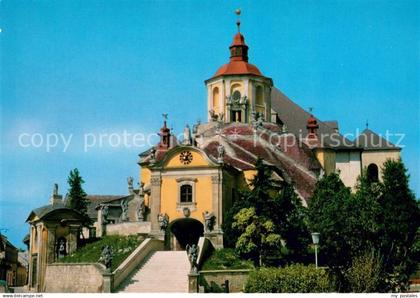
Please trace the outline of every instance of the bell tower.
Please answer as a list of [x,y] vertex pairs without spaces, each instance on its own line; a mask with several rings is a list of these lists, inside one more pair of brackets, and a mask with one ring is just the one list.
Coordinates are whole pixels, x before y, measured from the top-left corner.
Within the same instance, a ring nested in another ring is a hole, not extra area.
[[228,63],[220,67],[212,78],[205,81],[208,93],[208,101],[209,121],[213,121],[217,120],[227,123],[235,122],[248,123],[252,122],[252,115],[256,113],[260,116],[267,122],[271,122],[271,89],[273,85],[272,79],[264,76],[256,66],[248,63],[248,47],[243,36],[240,31],[240,22],[239,17],[241,12],[238,8],[236,12],[238,19],[236,23],[237,27],[237,32],[234,36],[233,41],[229,48],[230,52],[230,58]]

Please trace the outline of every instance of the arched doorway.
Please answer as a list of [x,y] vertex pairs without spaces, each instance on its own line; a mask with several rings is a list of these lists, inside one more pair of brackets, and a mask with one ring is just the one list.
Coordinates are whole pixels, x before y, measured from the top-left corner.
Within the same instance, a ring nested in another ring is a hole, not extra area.
[[171,233],[170,241],[170,245],[172,250],[185,250],[187,244],[197,244],[200,237],[203,236],[204,229],[203,224],[199,221],[195,219],[191,218],[184,218],[180,219],[177,219],[170,223],[169,229]]

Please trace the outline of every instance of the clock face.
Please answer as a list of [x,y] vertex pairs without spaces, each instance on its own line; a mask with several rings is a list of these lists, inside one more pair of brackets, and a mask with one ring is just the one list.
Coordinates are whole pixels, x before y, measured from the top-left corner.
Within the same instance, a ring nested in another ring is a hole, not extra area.
[[180,159],[181,163],[183,163],[185,165],[190,164],[193,158],[193,157],[190,151],[185,151],[180,154]]

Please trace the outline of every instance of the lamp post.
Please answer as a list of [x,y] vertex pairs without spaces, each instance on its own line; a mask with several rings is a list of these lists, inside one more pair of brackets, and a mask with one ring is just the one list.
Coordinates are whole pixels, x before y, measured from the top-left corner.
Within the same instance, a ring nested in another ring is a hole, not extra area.
[[311,232],[312,237],[312,241],[315,247],[315,262],[316,268],[318,268],[318,264],[317,249],[319,242],[319,237],[320,233],[316,232],[312,233]]

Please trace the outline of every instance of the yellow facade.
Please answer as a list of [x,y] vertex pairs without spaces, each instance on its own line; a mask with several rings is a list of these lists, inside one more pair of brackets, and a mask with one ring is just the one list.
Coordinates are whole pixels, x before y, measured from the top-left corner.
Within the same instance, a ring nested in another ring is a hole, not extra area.
[[209,162],[203,157],[201,153],[195,151],[190,149],[184,151],[187,151],[191,153],[192,157],[192,159],[190,163],[186,164],[182,163],[180,157],[180,156],[182,152],[177,153],[175,156],[170,157],[170,158],[166,163],[164,166],[164,169],[178,168],[182,168],[186,169],[196,167],[207,167],[209,166]]
[[151,172],[148,168],[144,168],[140,167],[140,179],[141,183],[144,183],[144,185],[149,185],[150,183],[151,176]]
[[378,168],[379,179],[382,179],[383,168],[382,170],[383,165],[387,159],[391,159],[396,160],[400,158],[400,151],[398,150],[385,150],[383,151],[364,151],[362,154],[362,167],[365,168],[369,166],[371,164],[375,164],[379,167]]
[[[182,204],[178,204],[178,198],[179,186],[177,180],[178,177],[173,176],[167,177],[163,176],[162,179],[161,206],[161,212],[168,214],[171,221],[176,219],[185,217],[182,208]],[[197,176],[196,178],[193,202],[196,210],[192,209],[190,217],[203,222],[203,212],[207,211],[214,212],[212,209],[212,185],[211,176]]]
[[315,155],[317,159],[320,163],[326,174],[328,175],[334,172],[335,172],[336,156],[335,151],[327,149],[318,149],[315,151]]

